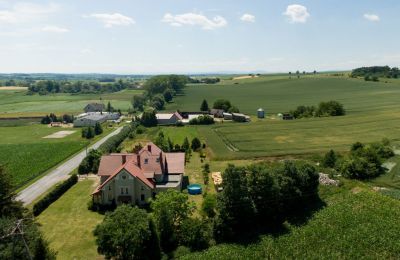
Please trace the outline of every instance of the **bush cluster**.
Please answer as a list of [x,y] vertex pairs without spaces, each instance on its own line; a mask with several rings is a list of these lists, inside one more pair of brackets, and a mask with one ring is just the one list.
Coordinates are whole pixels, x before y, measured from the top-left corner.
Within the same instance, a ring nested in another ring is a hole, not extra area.
[[358,142],[353,144],[349,155],[342,163],[340,167],[340,171],[344,177],[352,179],[360,179],[360,180],[373,178],[383,174],[386,170],[381,166],[384,160],[394,156],[394,153],[389,144],[383,142],[379,143],[375,143],[367,145]]
[[275,165],[269,165],[265,163],[254,164],[247,167],[236,167],[230,164],[223,174],[223,191],[218,194],[217,203],[218,213],[214,232],[218,241],[224,241],[232,239],[242,234],[253,231],[258,228],[260,223],[263,227],[275,227],[280,225],[292,215],[298,215],[310,201],[318,199],[318,192],[319,176],[315,167],[310,164],[303,162],[295,162],[287,161],[283,163]]
[[55,189],[53,190],[43,198],[34,204],[33,208],[33,212],[34,216],[37,216],[59,198],[75,184],[76,184],[78,180],[78,175],[74,174],[65,181],[55,187]]
[[74,116],[72,115],[64,114],[63,116],[59,117],[57,117],[54,113],[50,113],[49,115],[44,116],[41,120],[41,124],[49,124],[53,122],[58,122],[73,123],[74,119]]
[[345,115],[346,112],[342,104],[336,101],[329,101],[327,102],[323,102],[319,103],[318,107],[312,106],[302,106],[304,105],[299,106],[294,110],[290,111],[290,113],[293,117],[297,119],[302,118],[316,117],[333,116],[340,116]]
[[240,113],[239,109],[236,106],[232,105],[230,101],[225,99],[219,99],[214,102],[213,107],[215,109],[221,109],[225,112],[234,113]]
[[390,142],[385,139],[381,142],[378,142],[366,145],[359,142],[354,143],[351,147],[350,152],[347,156],[344,157],[336,153],[332,150],[326,153],[322,161],[322,166],[328,168],[332,168],[340,172],[346,178],[363,180],[373,178],[378,176],[385,172],[385,170],[382,166],[382,163],[387,159],[394,156],[394,152],[390,146]]
[[194,125],[207,125],[214,124],[214,118],[208,115],[201,115],[196,118],[191,119],[189,122],[189,124]]
[[78,174],[82,175],[83,174],[87,174],[92,173],[96,174],[98,171],[100,161],[101,157],[102,154],[97,150],[91,150],[88,154],[80,164],[78,168]]
[[99,135],[103,133],[103,129],[101,124],[98,122],[97,122],[94,127],[90,127],[92,126],[82,128],[81,136],[84,138],[88,139],[92,139],[93,138],[97,135]]

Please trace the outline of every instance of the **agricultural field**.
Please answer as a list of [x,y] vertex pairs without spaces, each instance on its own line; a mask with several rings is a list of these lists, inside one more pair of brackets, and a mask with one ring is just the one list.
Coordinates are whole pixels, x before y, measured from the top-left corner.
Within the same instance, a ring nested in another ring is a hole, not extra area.
[[366,190],[361,187],[357,187],[351,190],[339,191],[343,188],[329,188],[331,194],[326,199],[327,206],[317,212],[303,225],[298,225],[286,222],[285,229],[279,234],[261,236],[258,241],[247,244],[226,244],[215,246],[203,252],[185,255],[182,259],[232,259],[232,255],[236,259],[364,259],[396,259],[400,254],[400,246],[398,242],[400,219],[400,201]]
[[[35,123],[16,126],[0,127],[0,160],[0,164],[4,166],[7,172],[11,173],[13,183],[17,189],[39,176],[46,171],[82,149],[90,143],[88,140],[81,138],[81,129],[67,129],[75,132],[63,138],[43,138],[65,129],[57,128],[51,128],[46,125]],[[111,129],[105,127],[103,135],[108,133]],[[95,140],[99,139],[98,135]]]
[[106,104],[110,102],[115,109],[120,109],[125,112],[131,105],[131,100],[133,95],[142,93],[142,90],[124,90],[116,93],[94,94],[58,94],[45,95],[41,96],[37,94],[31,96],[26,94],[27,90],[0,90],[0,117],[38,116],[42,116],[51,112],[59,114],[69,113],[72,114],[78,114],[83,112],[83,108],[89,103],[94,102],[102,102]]
[[90,199],[90,195],[96,184],[94,180],[88,179],[78,182],[59,199],[39,215],[38,220],[45,237],[50,243],[50,247],[58,252],[57,259],[103,259],[97,252],[97,248],[95,244],[95,239],[92,232],[96,225],[101,222],[104,216],[95,212],[87,210],[87,204]]
[[[395,141],[399,140],[398,133],[400,122],[400,108],[397,101],[400,94],[400,81],[394,80],[387,83],[381,82],[368,82],[358,79],[352,79],[345,77],[333,77],[326,75],[304,76],[299,79],[280,76],[265,76],[251,79],[235,80],[226,80],[219,84],[211,85],[191,85],[186,88],[185,95],[177,97],[174,103],[169,105],[168,110],[197,111],[203,98],[207,99],[210,106],[218,98],[224,98],[229,100],[243,112],[252,116],[252,122],[243,124],[235,123],[223,123],[212,126],[198,126],[198,132],[208,142],[214,157],[218,160],[289,155],[301,155],[326,152],[330,148],[345,152],[354,141],[369,142],[380,141],[384,136]],[[316,118],[285,121],[277,119],[277,113],[283,113],[295,108],[299,105],[317,105],[320,101],[336,100],[342,103],[347,111],[347,115],[342,117]],[[264,108],[268,118],[261,120],[255,118],[256,110],[260,107]]]

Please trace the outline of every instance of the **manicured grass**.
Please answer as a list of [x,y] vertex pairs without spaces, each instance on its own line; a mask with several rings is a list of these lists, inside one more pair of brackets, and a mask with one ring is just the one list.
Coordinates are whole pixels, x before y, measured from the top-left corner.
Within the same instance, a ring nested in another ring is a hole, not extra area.
[[[187,88],[184,96],[177,97],[174,103],[169,105],[170,110],[178,109],[182,111],[197,111],[203,98],[207,99],[210,105],[218,98],[224,98],[228,99],[243,112],[252,115],[252,123],[225,123],[212,126],[198,126],[198,132],[209,144],[213,156],[217,159],[231,159],[289,155],[299,155],[325,152],[331,148],[345,152],[354,141],[368,142],[380,141],[383,137],[398,141],[398,125],[400,125],[400,108],[397,101],[400,94],[400,81],[395,81],[387,83],[379,82],[366,82],[362,80],[343,77],[315,76],[308,76],[298,79],[291,79],[281,76],[265,76],[260,78],[235,81],[228,80],[216,85],[192,85]],[[285,121],[277,119],[276,114],[286,112],[300,105],[317,105],[320,101],[336,100],[343,103],[348,115],[340,117],[316,118]],[[267,118],[262,120],[255,118],[256,110],[260,107],[264,108],[267,114]],[[226,146],[235,147],[236,152]]]
[[295,226],[287,225],[288,230],[286,234],[275,236],[268,235],[262,236],[259,242],[255,242],[248,245],[228,244],[215,246],[203,252],[187,255],[181,259],[396,259],[400,254],[399,234],[400,216],[400,202],[373,192],[363,190],[357,194],[349,191],[337,194],[331,197],[328,206],[318,212],[305,224],[301,226]]
[[124,90],[116,93],[94,94],[80,94],[74,95],[65,93],[48,95],[41,96],[37,94],[31,96],[26,95],[26,91],[20,91],[4,90],[0,92],[0,117],[31,116],[43,116],[44,114],[55,113],[59,114],[68,113],[78,114],[83,112],[83,108],[89,103],[94,102],[102,102],[106,105],[109,101],[114,108],[126,111],[131,105],[131,100],[134,95],[142,93],[142,90]]
[[95,182],[92,180],[84,180],[77,183],[58,200],[38,216],[38,221],[41,225],[41,229],[50,243],[50,247],[58,252],[57,259],[101,259],[102,257],[98,255],[94,237],[92,232],[96,225],[100,223],[104,216],[87,209],[87,202],[91,199],[90,195],[93,191]]

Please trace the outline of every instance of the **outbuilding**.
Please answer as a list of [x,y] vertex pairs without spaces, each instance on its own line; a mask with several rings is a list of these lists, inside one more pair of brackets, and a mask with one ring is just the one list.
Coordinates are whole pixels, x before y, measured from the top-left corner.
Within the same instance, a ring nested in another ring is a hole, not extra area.
[[85,113],[80,115],[73,121],[74,127],[87,127],[92,126],[92,127],[96,125],[96,123],[102,123],[108,120],[118,120],[120,117],[119,113],[96,112],[95,112],[91,112],[93,113]]
[[261,118],[265,118],[265,113],[264,109],[260,108],[257,110],[257,117],[261,119]]
[[246,115],[239,113],[232,113],[232,117],[233,121],[238,122],[248,122],[250,121],[250,117]]

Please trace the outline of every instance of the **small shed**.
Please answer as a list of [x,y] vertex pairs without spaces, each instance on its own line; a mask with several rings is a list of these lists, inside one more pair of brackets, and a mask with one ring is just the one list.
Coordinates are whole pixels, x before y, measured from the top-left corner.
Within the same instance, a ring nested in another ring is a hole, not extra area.
[[257,110],[257,117],[260,118],[265,118],[265,113],[264,109],[260,108]]
[[232,120],[232,114],[230,113],[223,112],[223,116],[224,120]]

